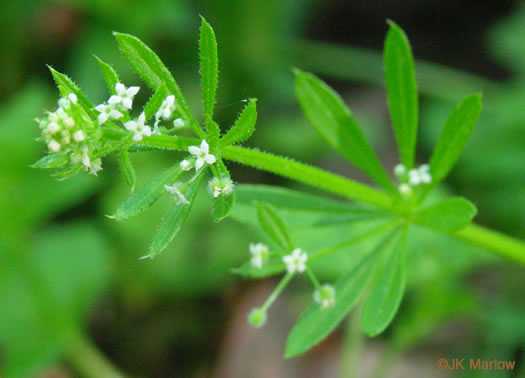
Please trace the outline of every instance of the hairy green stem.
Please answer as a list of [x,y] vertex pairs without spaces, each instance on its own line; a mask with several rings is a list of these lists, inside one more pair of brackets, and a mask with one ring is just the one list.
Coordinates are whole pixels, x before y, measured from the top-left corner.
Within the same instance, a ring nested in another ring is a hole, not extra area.
[[[252,149],[235,146],[227,146],[221,152],[222,158],[249,166],[300,182],[349,199],[380,207],[389,211],[393,211],[394,200],[392,196],[387,193],[349,179],[291,159]],[[525,242],[478,225],[472,224],[450,235],[456,238],[480,246],[498,254],[514,260],[525,265]],[[169,136],[151,136],[144,139],[139,145],[155,148],[184,151],[191,145],[197,145],[199,141],[193,138],[185,138]]]

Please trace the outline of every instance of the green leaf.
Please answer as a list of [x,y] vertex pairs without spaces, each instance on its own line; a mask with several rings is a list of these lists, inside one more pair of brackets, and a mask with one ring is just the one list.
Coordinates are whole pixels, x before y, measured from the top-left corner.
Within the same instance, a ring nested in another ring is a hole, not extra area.
[[78,102],[84,110],[91,118],[96,119],[97,114],[92,103],[76,84],[67,76],[55,70],[50,66],[48,66],[60,92],[62,96],[66,96],[71,93],[73,93],[77,96]]
[[436,185],[444,179],[452,168],[461,154],[479,118],[481,110],[481,95],[477,94],[473,94],[466,97],[450,114],[442,130],[430,160],[430,170],[432,177],[432,186]]
[[414,164],[418,122],[418,97],[413,58],[409,42],[403,30],[393,22],[389,21],[390,28],[387,35],[384,48],[384,59],[388,104],[400,155],[401,161],[408,169],[412,168]]
[[236,274],[240,275],[241,277],[246,278],[256,279],[268,277],[282,272],[286,270],[286,267],[284,263],[281,258],[272,258],[265,262],[261,268],[254,267],[250,262],[246,262],[238,268],[231,270]]
[[128,61],[137,74],[143,79],[150,88],[156,90],[164,83],[169,92],[176,96],[177,109],[183,118],[188,121],[191,128],[198,136],[204,139],[205,135],[204,133],[193,117],[192,113],[187,105],[179,87],[172,75],[156,54],[146,45],[140,40],[132,35],[114,32],[115,37],[123,55]]
[[207,140],[209,144],[211,153],[215,153],[219,141],[220,135],[220,128],[218,124],[212,120],[207,121],[207,129],[208,131]]
[[435,204],[423,209],[416,215],[415,220],[416,223],[423,226],[428,227],[436,231],[448,233],[457,231],[468,225],[476,214],[478,209],[469,201],[463,198],[457,197],[455,198],[445,199]]
[[151,180],[145,185],[131,195],[117,210],[111,217],[118,220],[126,220],[141,213],[151,206],[165,191],[164,185],[169,185],[173,183],[181,173],[180,164],[176,164]]
[[216,97],[216,91],[218,83],[218,58],[216,38],[213,30],[203,17],[201,17],[202,23],[201,23],[199,47],[200,47],[200,68],[202,88],[202,93],[204,109],[204,114],[207,126],[213,119],[213,114]]
[[335,285],[335,306],[323,310],[317,302],[310,305],[301,316],[290,333],[287,340],[285,354],[285,358],[289,358],[297,356],[305,352],[323,340],[328,334],[334,330],[337,326],[356,304],[370,283],[377,263],[377,258],[379,253],[390,241],[395,234],[391,233],[381,241],[373,251],[364,258],[356,267],[340,277]]
[[276,207],[281,208],[310,211],[345,213],[356,209],[356,207],[347,202],[334,200],[319,196],[308,194],[293,190],[275,186],[263,185],[242,184],[237,186],[237,199],[239,203],[251,204],[255,201],[268,203]]
[[375,336],[381,333],[390,323],[394,317],[400,305],[405,289],[406,280],[405,273],[405,264],[404,257],[406,245],[406,233],[397,240],[383,269],[372,289],[368,295],[361,314],[361,329],[370,336]]
[[104,62],[99,58],[96,55],[95,57],[97,60],[102,73],[107,85],[108,89],[111,94],[116,94],[116,90],[115,88],[117,83],[120,82],[119,76],[112,66]]
[[268,205],[260,203],[256,204],[257,209],[258,219],[261,226],[264,231],[279,245],[286,251],[288,252],[293,250],[293,246],[290,240],[289,236],[287,232],[284,224],[273,208]]
[[223,136],[219,142],[219,147],[224,147],[245,141],[252,135],[254,131],[257,118],[256,103],[258,99],[250,99],[248,103],[243,110],[237,119],[234,124],[227,133]]
[[136,181],[136,176],[134,168],[130,159],[128,149],[122,149],[120,153],[120,168],[123,176],[126,182],[130,186],[132,193],[135,187]]
[[188,216],[198,191],[200,184],[206,170],[203,169],[200,174],[189,186],[187,190],[184,194],[189,203],[190,204],[175,204],[170,208],[158,227],[150,247],[150,251],[147,257],[153,257],[162,252],[171,241],[177,235]]
[[47,155],[40,159],[31,166],[33,168],[48,169],[59,168],[69,164],[70,160],[65,152],[52,153],[54,154]]
[[[232,210],[233,206],[235,202],[236,194],[234,190],[233,192],[228,195],[221,195],[213,198],[212,203],[212,216],[215,221],[218,222],[229,216]],[[231,177],[229,173],[222,160],[218,160],[215,166],[217,170],[220,177],[225,178],[231,180]]]
[[392,189],[392,185],[383,167],[353,117],[350,111],[336,92],[312,74],[296,71],[295,90],[297,98],[307,118],[321,136],[335,149],[343,155],[356,166],[372,178],[380,185],[387,189]]
[[152,97],[149,100],[144,109],[144,112],[147,120],[151,119],[155,114],[158,110],[168,95],[168,91],[164,85],[161,85],[154,93]]

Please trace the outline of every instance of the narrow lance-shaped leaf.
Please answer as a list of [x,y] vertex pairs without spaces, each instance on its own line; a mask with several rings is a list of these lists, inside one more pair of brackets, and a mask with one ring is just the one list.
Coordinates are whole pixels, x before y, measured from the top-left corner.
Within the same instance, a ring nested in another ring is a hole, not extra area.
[[111,94],[116,94],[116,90],[115,88],[117,83],[120,81],[117,73],[112,66],[104,62],[99,58],[96,55],[95,57],[97,60],[102,73],[107,85],[108,89]]
[[128,149],[121,149],[120,156],[120,169],[124,178],[133,193],[135,187],[136,181],[136,176],[134,168],[130,159]]
[[123,54],[137,74],[154,90],[158,89],[164,83],[169,92],[175,95],[178,110],[184,119],[188,121],[191,129],[201,138],[205,139],[205,134],[196,121],[187,105],[179,87],[172,75],[156,54],[146,45],[140,40],[132,35],[114,32],[115,37]]
[[[214,196],[212,202],[212,216],[215,221],[218,222],[229,216],[232,210],[233,206],[235,202],[236,194],[232,187],[230,194],[222,194],[216,197],[211,193]],[[221,179],[229,180],[231,183],[231,178],[229,172],[225,166],[223,160],[218,160],[215,166]]]
[[151,119],[155,114],[158,110],[168,95],[168,91],[164,85],[161,85],[154,93],[144,108],[144,112],[147,120]]
[[289,358],[297,356],[307,351],[320,342],[337,327],[337,326],[356,304],[370,283],[378,260],[378,255],[389,243],[394,234],[390,232],[367,257],[353,269],[339,278],[335,286],[335,302],[334,306],[324,309],[317,303],[310,305],[301,316],[290,333],[287,340],[285,354],[285,358]]
[[418,99],[416,79],[413,58],[408,39],[403,30],[393,22],[389,21],[390,28],[387,35],[384,48],[384,60],[388,103],[391,117],[400,155],[401,161],[408,169],[412,168],[414,164],[418,122]]
[[33,168],[50,169],[59,168],[64,166],[70,163],[70,159],[67,153],[62,151],[62,152],[55,153],[47,155],[40,159],[31,166]]
[[478,209],[469,201],[460,197],[456,197],[443,200],[435,204],[421,210],[415,217],[415,222],[420,225],[430,228],[436,231],[448,233],[457,231],[468,225],[476,214]]
[[430,160],[430,170],[432,177],[432,185],[435,186],[447,176],[461,154],[479,118],[481,110],[481,95],[477,94],[473,94],[466,97],[450,114],[442,130]]
[[394,317],[400,305],[405,289],[406,280],[405,271],[405,265],[406,231],[396,242],[378,278],[372,289],[367,297],[361,313],[361,329],[370,336],[376,336],[386,329]]
[[237,119],[234,124],[227,133],[223,136],[219,142],[219,147],[226,147],[226,146],[242,142],[248,139],[252,135],[254,131],[257,118],[256,103],[258,99],[250,99],[248,103],[243,110]]
[[356,209],[356,207],[347,202],[339,201],[316,195],[309,194],[285,188],[267,185],[242,184],[237,186],[237,198],[240,203],[252,204],[254,200],[270,204],[279,208],[293,209],[297,210],[341,213],[345,213]]
[[387,174],[378,159],[353,117],[350,111],[336,92],[312,74],[296,71],[295,91],[298,100],[307,118],[317,131],[330,145],[344,156],[357,167],[375,180],[378,184],[387,189],[393,189]]
[[214,121],[213,120],[209,120],[207,124],[208,126],[207,125],[208,132],[207,139],[210,149],[212,153],[215,153],[220,137],[220,128],[218,124]]
[[67,76],[53,69],[52,67],[48,66],[57,85],[62,96],[66,96],[71,93],[73,93],[77,96],[78,102],[87,114],[92,118],[96,118],[97,114],[93,107],[92,103],[76,84]]
[[288,252],[293,250],[293,246],[291,242],[285,226],[283,222],[277,214],[274,209],[267,205],[261,203],[257,203],[257,207],[258,219],[260,224],[262,228],[274,241]]
[[206,126],[213,118],[213,114],[216,96],[216,91],[218,83],[218,58],[216,38],[213,30],[203,17],[201,17],[202,21],[201,25],[199,46],[200,48],[200,68],[202,88],[202,93]]
[[161,222],[156,232],[150,247],[150,252],[147,257],[153,257],[163,251],[166,247],[173,239],[177,235],[188,216],[198,191],[205,169],[203,169],[199,176],[190,184],[184,194],[189,204],[173,204]]
[[173,183],[181,173],[180,166],[177,164],[157,176],[131,195],[117,210],[112,217],[118,220],[126,220],[139,214],[151,206],[165,191],[164,185],[169,185]]

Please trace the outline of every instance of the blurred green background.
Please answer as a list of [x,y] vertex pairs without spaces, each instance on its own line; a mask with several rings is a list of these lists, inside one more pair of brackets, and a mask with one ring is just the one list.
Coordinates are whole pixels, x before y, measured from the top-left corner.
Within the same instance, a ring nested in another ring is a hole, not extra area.
[[[71,76],[97,104],[108,96],[93,53],[115,66],[125,84],[143,85],[120,56],[111,31],[133,33],[152,47],[173,72],[196,114],[201,114],[197,39],[201,13],[214,27],[219,45],[220,81],[216,114],[221,125],[230,125],[248,97],[258,97],[259,119],[255,135],[247,144],[299,159],[356,179],[366,179],[323,144],[302,115],[294,98],[292,67],[314,72],[334,86],[349,104],[389,170],[398,162],[387,113],[380,53],[389,17],[405,28],[413,47],[423,109],[418,154],[421,163],[427,160],[445,117],[463,95],[482,90],[485,110],[471,140],[443,191],[463,195],[475,202],[479,210],[478,222],[525,239],[525,64],[525,9],[520,1],[366,1],[260,0],[55,1],[19,0],[0,4],[0,293],[0,376],[68,376],[104,375],[102,355],[131,376],[274,377],[337,377],[353,354],[352,343],[360,340],[342,328],[302,358],[285,361],[281,358],[288,330],[310,299],[311,291],[306,282],[296,282],[271,309],[267,326],[261,330],[250,329],[244,320],[248,310],[263,301],[275,284],[271,279],[258,282],[242,281],[229,272],[248,258],[248,242],[257,240],[257,230],[231,219],[212,225],[208,197],[202,192],[183,231],[161,256],[151,261],[137,260],[144,254],[168,199],[161,200],[144,215],[122,224],[106,218],[130,193],[118,171],[116,159],[106,159],[99,178],[83,175],[59,183],[45,172],[28,168],[44,153],[44,146],[34,141],[40,131],[33,119],[54,106],[57,96],[46,63]],[[470,372],[470,376],[524,376],[525,354],[525,268],[463,243],[420,230],[411,239],[408,291],[396,319],[384,335],[362,342],[358,376],[469,376],[468,372],[438,371],[435,362],[440,358],[474,358],[516,360],[515,371]],[[355,224],[314,230],[292,223],[294,238],[313,251],[356,231]],[[145,153],[133,156],[140,184],[180,157],[176,153]],[[336,278],[367,245],[362,245],[336,255],[318,269],[324,280]],[[298,186],[271,175],[231,165],[235,181]],[[136,101],[146,101],[144,89]]]

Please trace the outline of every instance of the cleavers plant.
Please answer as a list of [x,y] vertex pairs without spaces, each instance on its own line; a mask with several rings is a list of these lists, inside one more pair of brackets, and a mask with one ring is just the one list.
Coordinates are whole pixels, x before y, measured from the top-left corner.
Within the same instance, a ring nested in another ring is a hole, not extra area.
[[[449,173],[465,146],[481,112],[481,95],[473,94],[465,98],[450,114],[442,130],[429,163],[416,167],[416,145],[418,126],[418,95],[412,54],[406,34],[391,21],[384,48],[384,59],[388,105],[401,160],[391,176],[384,168],[342,99],[326,84],[312,74],[295,69],[295,90],[298,101],[311,124],[326,142],[372,179],[380,188],[374,188],[291,159],[239,146],[253,134],[257,116],[255,99],[245,100],[246,105],[231,128],[224,133],[213,118],[218,76],[218,59],[215,33],[203,18],[200,33],[200,66],[204,120],[202,127],[191,112],[176,81],[155,53],[137,38],[126,34],[114,33],[121,52],[153,93],[138,116],[134,114],[133,101],[140,87],[126,87],[111,66],[97,59],[111,95],[105,104],[93,105],[76,84],[66,76],[50,68],[61,95],[57,110],[38,120],[50,154],[35,163],[33,167],[51,169],[58,178],[66,179],[83,170],[95,175],[102,169],[102,157],[118,152],[122,174],[133,193],[110,217],[121,222],[146,211],[162,194],[169,194],[173,200],[155,234],[149,251],[143,258],[152,258],[159,254],[178,233],[189,214],[202,180],[210,172],[208,190],[212,199],[212,217],[217,222],[229,216],[238,196],[238,202],[255,208],[259,225],[270,241],[269,246],[260,242],[249,245],[251,259],[233,272],[244,277],[257,279],[284,273],[283,278],[265,303],[248,314],[249,323],[257,327],[263,326],[270,306],[293,278],[304,273],[313,284],[313,303],[301,316],[288,337],[285,358],[300,355],[325,338],[358,303],[362,303],[361,329],[371,337],[380,334],[392,320],[401,302],[405,287],[405,249],[411,226],[419,225],[486,248],[496,253],[525,264],[525,243],[515,239],[470,223],[476,212],[475,206],[464,198],[447,198],[427,205],[427,196]],[[302,210],[319,215],[317,222],[344,224],[364,220],[375,220],[375,226],[342,242],[309,254],[307,245],[296,245],[289,235],[288,226],[279,213],[291,209]],[[279,175],[342,197],[347,201],[341,201],[281,188],[262,185],[234,185],[224,160],[236,162]],[[379,238],[377,245],[333,284],[319,282],[311,266],[311,262],[370,238]],[[186,151],[189,155],[135,191],[135,174],[130,154],[152,149]]]

